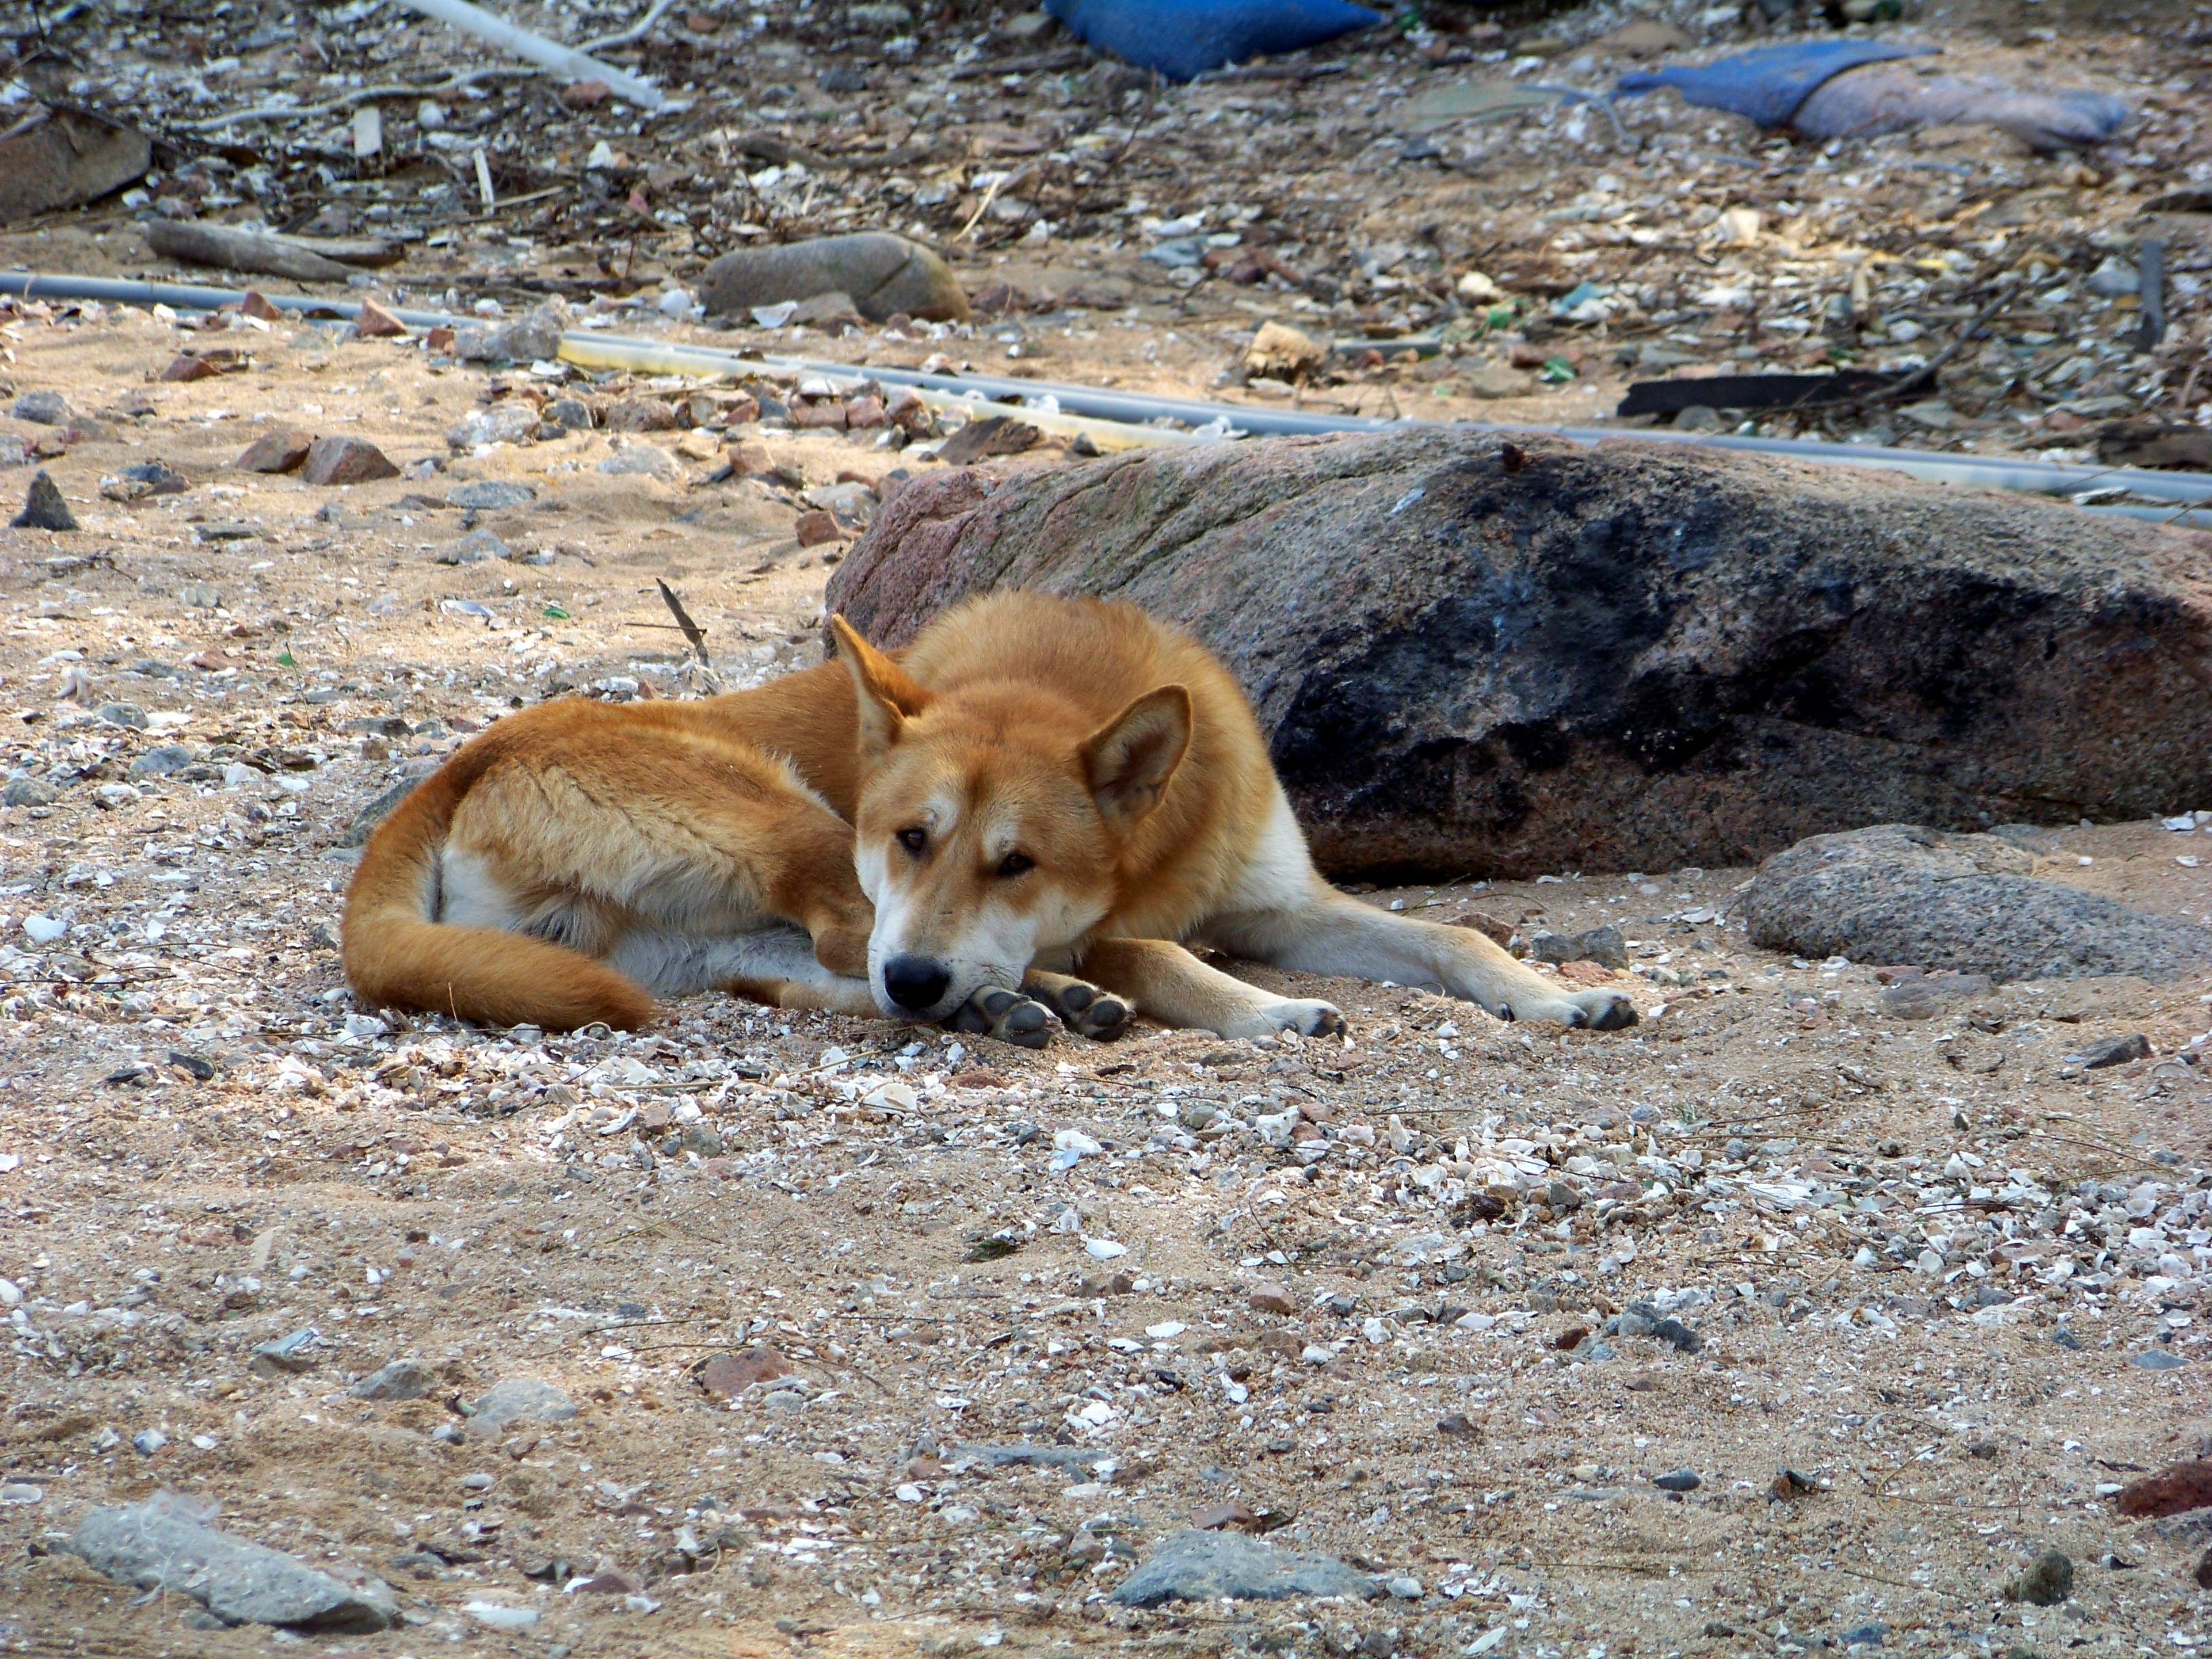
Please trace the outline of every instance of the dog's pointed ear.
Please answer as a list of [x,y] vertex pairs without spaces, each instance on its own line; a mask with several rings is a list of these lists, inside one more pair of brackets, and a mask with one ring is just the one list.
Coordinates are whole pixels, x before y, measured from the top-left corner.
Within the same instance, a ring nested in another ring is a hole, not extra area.
[[1192,724],[1191,698],[1183,685],[1171,684],[1139,696],[1084,744],[1079,754],[1089,786],[1110,829],[1118,836],[1127,834],[1157,806],[1188,747]]
[[876,760],[896,744],[907,720],[921,713],[932,702],[931,693],[903,672],[893,660],[867,643],[840,613],[829,619],[841,653],[852,675],[857,696],[858,737],[863,757]]

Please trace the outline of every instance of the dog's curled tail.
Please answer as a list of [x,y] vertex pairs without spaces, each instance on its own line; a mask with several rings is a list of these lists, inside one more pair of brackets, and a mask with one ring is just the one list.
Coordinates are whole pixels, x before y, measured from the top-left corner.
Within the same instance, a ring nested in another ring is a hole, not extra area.
[[348,983],[364,1006],[410,1008],[496,1025],[532,1024],[551,1030],[569,1030],[596,1022],[629,1030],[648,1024],[654,1011],[652,997],[632,980],[578,952],[526,934],[434,921],[437,862],[454,810],[470,785],[495,756],[497,745],[481,740],[441,769],[408,794],[374,832],[349,889],[342,930],[342,955]]

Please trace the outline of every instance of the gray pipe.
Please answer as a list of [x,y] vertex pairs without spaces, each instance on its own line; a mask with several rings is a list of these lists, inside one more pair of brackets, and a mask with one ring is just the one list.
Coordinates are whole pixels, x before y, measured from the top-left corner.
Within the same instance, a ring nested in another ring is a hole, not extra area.
[[[1464,422],[1487,430],[1544,432],[1589,445],[1605,440],[1685,443],[1820,462],[1903,471],[1931,483],[2062,496],[2092,489],[2123,487],[2146,501],[2175,503],[2175,508],[2146,506],[2092,507],[2081,509],[2212,529],[2212,511],[2175,511],[2212,501],[2212,475],[1960,456],[1895,448],[1625,428],[1565,426],[1547,427]],[[1306,435],[1385,430],[1413,422],[1270,410],[985,375],[952,376],[766,355],[750,358],[713,348],[683,347],[705,362],[720,358],[732,365],[763,361],[800,372],[865,378],[960,394],[975,391],[987,398],[1052,397],[1069,413],[1140,424],[1167,416],[1199,427],[1224,418],[1237,430],[1270,435]],[[61,275],[0,273],[0,294],[210,310],[242,302],[245,291]],[[272,305],[294,313],[325,310],[349,319],[359,315],[359,301],[267,294]],[[425,327],[471,321],[447,313],[404,310],[394,313],[410,326]],[[641,347],[667,350],[665,342],[633,342]]]

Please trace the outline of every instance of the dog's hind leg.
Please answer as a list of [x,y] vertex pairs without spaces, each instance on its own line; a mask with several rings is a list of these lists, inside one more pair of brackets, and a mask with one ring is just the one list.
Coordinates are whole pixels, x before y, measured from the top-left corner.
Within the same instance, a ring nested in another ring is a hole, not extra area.
[[1125,1034],[1136,1011],[1125,999],[1113,995],[1085,980],[1033,968],[1024,977],[1022,991],[1054,1011],[1074,1034],[1097,1041],[1111,1042]]

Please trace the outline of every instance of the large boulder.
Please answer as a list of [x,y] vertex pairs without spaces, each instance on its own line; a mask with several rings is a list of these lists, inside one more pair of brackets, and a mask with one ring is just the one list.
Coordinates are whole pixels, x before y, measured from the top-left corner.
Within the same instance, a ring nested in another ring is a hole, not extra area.
[[2212,969],[2212,928],[2140,910],[2118,901],[2035,876],[2039,860],[2032,852],[1994,835],[1939,833],[1915,826],[1888,824],[1812,838],[1765,861],[1738,908],[1753,944],[1811,957],[1844,956],[1857,962],[1942,968],[1985,975],[1994,981],[2076,978],[2116,974],[2162,981]]
[[713,261],[701,276],[700,301],[710,315],[743,314],[786,301],[801,301],[832,293],[848,295],[863,317],[878,321],[902,313],[910,317],[949,321],[964,320],[969,313],[966,296],[951,269],[936,252],[891,233],[869,232],[734,251]]
[[2061,503],[1929,487],[1890,474],[1627,440],[1596,445],[1435,427],[1378,434],[1197,446],[1000,479],[973,469],[911,483],[896,495],[831,580],[829,601],[874,641],[895,647],[962,596],[1007,586],[1123,597],[1188,627],[1220,654],[1252,696],[1281,775],[1325,868],[1502,874],[1749,862],[1814,834],[1898,820],[1942,827],[2140,817],[2212,802],[2211,536],[2084,514]]

